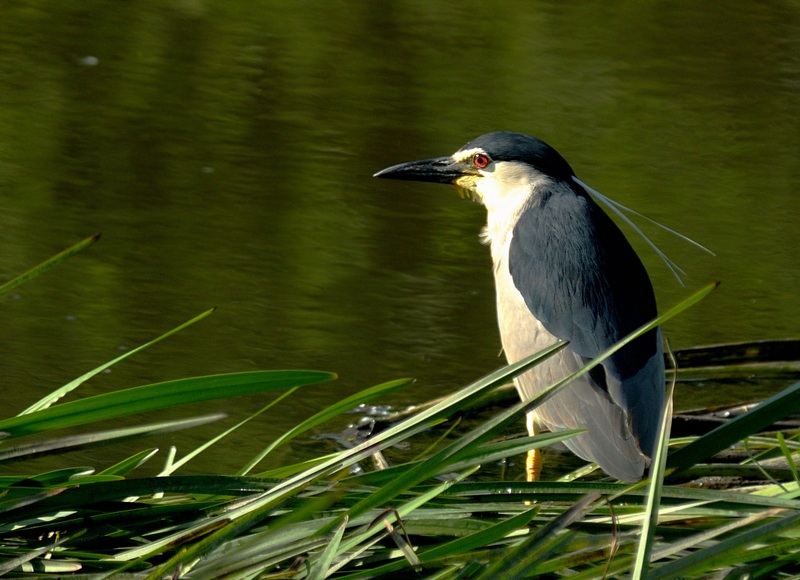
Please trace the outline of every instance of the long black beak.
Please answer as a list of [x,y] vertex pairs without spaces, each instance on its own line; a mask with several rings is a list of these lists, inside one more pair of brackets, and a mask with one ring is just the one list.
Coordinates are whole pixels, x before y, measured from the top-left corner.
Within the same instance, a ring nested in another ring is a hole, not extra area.
[[462,166],[450,157],[435,158],[415,161],[395,165],[384,169],[376,173],[373,177],[389,179],[419,181],[435,183],[451,184],[458,178],[464,175]]

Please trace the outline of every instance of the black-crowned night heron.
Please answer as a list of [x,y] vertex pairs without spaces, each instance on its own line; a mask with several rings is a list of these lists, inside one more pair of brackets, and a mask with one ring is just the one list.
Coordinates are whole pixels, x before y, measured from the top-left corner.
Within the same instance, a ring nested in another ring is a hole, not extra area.
[[[404,163],[379,171],[375,177],[452,184],[463,194],[483,203],[489,214],[482,236],[491,249],[496,287],[497,311],[502,344],[508,361],[512,363],[553,344],[558,339],[570,341],[566,348],[515,380],[520,397],[525,401],[581,366],[657,315],[654,291],[644,266],[618,227],[596,204],[562,155],[541,140],[515,132],[492,132],[469,142],[451,156]],[[527,419],[530,435],[537,434],[539,423],[552,430],[587,429],[585,433],[564,442],[573,452],[585,460],[596,462],[607,474],[624,481],[640,480],[651,461],[664,399],[664,360],[660,328],[636,339],[529,414]],[[538,478],[538,465],[528,476]]]

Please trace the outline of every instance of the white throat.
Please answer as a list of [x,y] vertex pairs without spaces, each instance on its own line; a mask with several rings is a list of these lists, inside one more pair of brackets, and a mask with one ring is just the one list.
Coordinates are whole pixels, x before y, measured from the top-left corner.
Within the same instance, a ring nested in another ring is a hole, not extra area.
[[481,235],[483,243],[490,244],[493,260],[496,266],[502,257],[507,255],[506,248],[511,240],[513,228],[523,211],[533,204],[537,203],[537,191],[554,186],[553,180],[525,164],[512,162],[497,162],[490,171],[482,172],[483,176],[475,181],[475,195],[487,209],[487,224]]

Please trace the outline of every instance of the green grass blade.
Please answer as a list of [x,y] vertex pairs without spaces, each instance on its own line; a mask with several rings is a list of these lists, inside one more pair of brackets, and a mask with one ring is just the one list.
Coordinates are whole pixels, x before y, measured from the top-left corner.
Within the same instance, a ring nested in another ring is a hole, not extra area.
[[535,436],[527,436],[484,444],[474,448],[467,448],[464,453],[459,454],[460,461],[465,462],[464,468],[471,464],[486,464],[495,462],[514,455],[522,454],[529,450],[556,444],[585,432],[585,429],[567,429],[562,431],[541,433]]
[[569,536],[563,535],[559,536],[560,532],[576,521],[582,518],[592,509],[592,505],[600,498],[600,493],[593,492],[582,498],[559,515],[533,533],[529,537],[483,572],[476,580],[492,580],[497,578],[520,579],[530,577],[533,570],[537,564],[547,559],[555,544],[567,540]]
[[[293,487],[285,487],[264,494],[259,498],[240,508],[200,523],[187,530],[179,532],[173,539],[175,546],[182,545],[186,546],[146,575],[146,580],[159,580],[173,571],[190,563],[220,545],[241,535],[263,519],[265,513],[272,510],[307,486],[307,484]],[[152,554],[160,554],[163,550],[156,546],[143,555],[142,560]],[[197,537],[201,537],[200,541],[195,541]]]
[[[485,444],[474,448],[469,446],[464,453],[458,455],[458,460],[449,465],[449,469],[453,471],[461,471],[476,466],[494,463],[508,457],[525,453],[529,450],[556,444],[584,432],[584,430],[567,430],[563,431],[542,433],[532,437],[522,437]],[[423,460],[415,460],[384,469],[358,474],[345,479],[348,484],[377,486],[386,485],[392,481],[400,478],[407,472],[420,464]]]
[[362,404],[388,394],[411,383],[413,379],[400,379],[378,385],[357,393],[340,401],[309,418],[282,435],[255,457],[244,467],[236,475],[246,475],[274,449],[301,434],[343,413],[351,410]]
[[29,407],[19,414],[22,415],[42,410],[47,408],[86,381],[117,363],[145,349],[150,347],[206,317],[216,310],[212,308],[152,340],[115,358],[107,363],[103,364],[73,380],[62,387],[54,391]]
[[661,566],[651,569],[648,578],[652,579],[686,577],[690,575],[697,575],[717,569],[728,567],[741,563],[746,555],[747,548],[755,544],[769,542],[771,538],[783,531],[796,527],[800,521],[800,513],[793,514],[767,523],[722,541],[709,547],[698,550]]
[[669,456],[666,467],[680,470],[688,468],[715,455],[721,451],[751,435],[760,431],[791,414],[800,411],[800,381],[766,400],[751,410],[727,422],[682,448],[678,449]]
[[800,476],[798,476],[798,472],[794,457],[789,449],[783,433],[779,432],[777,435],[777,439],[779,443],[780,448],[783,454],[792,473],[794,481],[800,481]]
[[[749,550],[746,555],[746,561],[755,563],[738,565],[733,568],[727,577],[731,579],[754,580],[781,578],[797,578],[796,569],[798,559],[797,555],[800,550],[800,540],[794,539],[775,541],[766,546]],[[779,573],[783,567],[787,568],[782,577]]]
[[271,479],[285,479],[298,474],[333,459],[339,455],[335,452],[329,454],[316,457],[312,459],[293,464],[283,465],[267,471],[254,474],[255,477]]
[[[472,474],[475,470],[459,474],[452,479],[439,484],[421,493],[397,508],[396,513],[397,517],[404,518],[429,501],[445,492],[448,488]],[[339,569],[351,559],[356,558],[359,552],[358,546],[362,545],[375,535],[382,531],[381,522],[389,516],[374,521],[367,529],[348,538],[341,546],[341,552],[349,554],[348,558],[337,564],[334,571]],[[330,523],[322,527],[322,533],[330,527]],[[346,513],[339,521],[349,517]],[[407,561],[403,561],[403,568],[407,565]]]
[[0,421],[0,430],[15,437],[142,413],[189,403],[205,401],[316,384],[335,379],[335,374],[318,371],[254,371],[249,372],[189,378],[142,386],[65,403],[42,410]]
[[0,286],[0,295],[7,293],[17,287],[34,278],[67,259],[83,250],[94,243],[100,238],[100,234],[98,233],[83,240],[52,257]]
[[483,547],[500,540],[510,534],[527,526],[540,511],[540,506],[535,506],[512,517],[503,520],[485,529],[466,536],[420,552],[420,557],[423,562],[431,562],[437,559],[455,556]]
[[342,539],[344,533],[349,521],[346,516],[342,521],[341,525],[337,528],[330,541],[312,568],[308,576],[308,580],[324,580],[331,565],[339,549]]
[[112,442],[118,443],[147,436],[173,432],[179,430],[188,429],[226,418],[226,414],[218,413],[199,417],[167,421],[154,424],[135,426],[58,438],[8,448],[0,451],[0,463],[9,463],[13,461],[27,460],[42,456],[75,451],[106,445]]
[[0,562],[0,575],[5,575],[6,573],[11,572],[29,562],[39,556],[43,556],[49,552],[57,548],[61,545],[71,540],[71,537],[59,537],[56,541],[48,542],[43,546],[14,558],[10,558],[4,562]]
[[[195,457],[247,423],[265,412],[281,401],[294,393],[300,387],[293,387],[288,390],[259,410],[244,419],[222,433],[207,441],[179,460],[171,464],[160,473],[161,476],[165,476],[170,475],[176,471]],[[247,474],[237,474],[241,476]]]
[[665,406],[660,421],[658,442],[651,470],[649,487],[643,523],[632,575],[632,580],[640,580],[646,577],[650,563],[661,501],[664,474],[669,446],[670,432],[673,404],[674,379],[671,383],[665,398]]
[[780,513],[780,509],[775,508],[756,512],[747,516],[734,518],[729,523],[710,527],[710,528],[674,541],[653,553],[653,561],[670,557],[680,557],[681,553],[685,553],[695,547],[708,544],[720,536],[728,535],[739,528],[747,527],[766,518],[773,517]]
[[[65,485],[71,480],[80,477],[91,475],[94,470],[90,467],[68,467],[37,474],[26,479],[26,483],[36,483],[35,487],[56,487]],[[20,484],[13,484],[17,486]]]
[[153,457],[158,452],[158,448],[152,448],[150,449],[146,449],[135,454],[100,472],[99,475],[109,475],[124,476],[130,473]]
[[[182,494],[221,495],[237,497],[244,495],[261,493],[270,488],[274,482],[257,479],[215,475],[179,476],[136,478],[111,482],[100,482],[68,489],[53,497],[43,498],[41,502],[26,512],[26,516],[35,517],[64,510],[73,510],[77,507],[98,504],[108,501],[119,501],[131,496],[148,496],[171,493]],[[47,485],[56,485],[73,477],[90,473],[91,468],[70,468],[33,476],[27,479],[37,482],[37,491]],[[11,516],[2,515],[0,510],[0,523],[11,521]]]

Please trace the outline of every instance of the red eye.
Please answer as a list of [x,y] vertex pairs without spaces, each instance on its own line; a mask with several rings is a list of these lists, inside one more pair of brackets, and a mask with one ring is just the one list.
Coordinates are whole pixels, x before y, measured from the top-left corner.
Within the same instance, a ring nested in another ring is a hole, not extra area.
[[478,153],[473,156],[473,163],[477,168],[482,169],[488,166],[490,162],[490,160],[488,156],[484,154]]

